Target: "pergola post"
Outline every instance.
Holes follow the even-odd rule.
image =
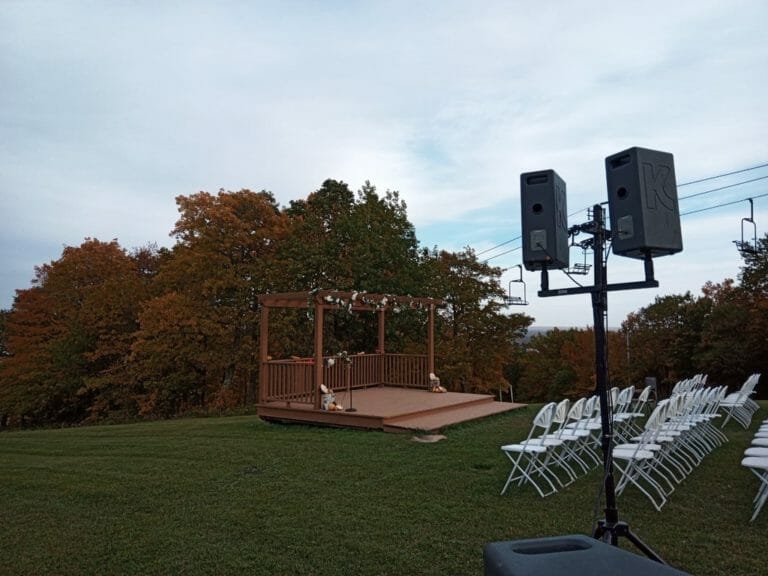
[[[385,324],[386,313],[384,308],[378,309],[378,340],[377,353],[379,356],[378,362],[379,380],[379,384],[385,384]]]
[[[315,401],[315,408],[319,409],[321,405],[321,399],[319,391],[320,387],[323,383],[323,338],[324,316],[324,306],[316,301],[314,304],[314,360],[314,388],[313,392]]]
[[[268,368],[267,364],[269,356],[268,351],[268,344],[269,332],[268,328],[269,316],[269,307],[261,305],[260,330],[260,338],[259,347],[260,351],[259,356],[260,361],[259,366],[259,382],[258,403],[264,403],[266,399],[266,389],[268,380],[267,373]]]
[[[383,308],[378,310],[378,342],[377,353],[381,354],[385,354],[385,311]]]
[[[435,326],[434,317],[435,307],[434,303],[429,305],[428,328],[428,373],[430,374],[435,373],[435,362],[434,358],[435,354],[435,336],[434,332]]]

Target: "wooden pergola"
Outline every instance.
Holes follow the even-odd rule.
[[[346,385],[355,388],[386,384],[407,387],[428,388],[429,374],[435,372],[434,354],[435,340],[434,319],[435,309],[443,303],[438,299],[343,291],[319,290],[320,291],[264,294],[257,296],[261,307],[260,343],[259,403],[284,402],[289,406],[293,402],[320,408],[319,386],[341,387],[347,378]],[[338,363],[331,365],[323,354],[323,332],[325,311],[345,309],[351,313],[365,312],[378,314],[378,341],[375,353],[352,356],[352,362],[346,375]],[[269,313],[272,308],[312,310],[314,321],[314,357],[272,360],[269,354]],[[420,309],[428,311],[427,343],[427,355],[388,354],[385,343],[385,322],[387,312]]]

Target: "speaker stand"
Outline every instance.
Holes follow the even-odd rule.
[[[542,289],[538,296],[556,296],[583,293],[591,294],[593,313],[595,346],[596,389],[600,402],[605,500],[605,518],[599,522],[593,536],[597,539],[616,546],[620,537],[626,538],[650,559],[666,564],[660,556],[632,532],[628,524],[619,520],[615,488],[612,449],[613,433],[610,408],[608,398],[607,342],[606,333],[607,293],[610,290],[623,290],[639,288],[658,287],[658,282],[653,279],[653,263],[650,254],[645,255],[645,281],[625,283],[611,285],[607,284],[607,267],[604,257],[605,247],[611,232],[605,228],[603,207],[598,204],[593,207],[593,221],[574,227],[576,231],[592,234],[593,238],[582,243],[582,248],[592,248],[594,253],[594,286],[550,290],[548,284],[548,272],[545,266],[542,270],[541,281]]]

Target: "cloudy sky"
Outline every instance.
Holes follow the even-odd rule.
[[[606,199],[604,157],[635,145],[674,153],[678,184],[768,163],[766,99],[768,92],[768,3],[758,0],[658,2],[406,1],[157,2],[0,0],[0,262],[0,309],[12,306],[15,289],[28,288],[35,266],[58,258],[64,245],[79,245],[85,237],[116,239],[127,249],[152,242],[166,246],[177,215],[174,197],[206,190],[269,189],[284,205],[317,189],[327,177],[343,180],[356,190],[368,179],[381,190],[400,190],[422,245],[457,250],[469,245],[507,271],[504,283],[517,276],[520,240],[519,173],[553,167],[567,181],[569,225],[586,221],[585,208]],[[699,291],[704,281],[736,276],[741,259],[732,241],[741,237],[741,218],[750,215],[746,197],[753,197],[758,235],[768,230],[768,187],[768,166],[680,188],[684,252],[655,261],[660,289],[609,294],[609,324],[618,325],[627,313],[650,303],[656,295]],[[535,317],[538,325],[591,325],[589,296],[537,298],[538,276],[525,272],[529,307],[517,309]],[[611,255],[608,280],[620,282],[642,279],[642,263]],[[571,285],[563,275],[551,275],[552,287]],[[729,206],[685,214],[731,202]],[[575,248],[571,260],[583,259]]]

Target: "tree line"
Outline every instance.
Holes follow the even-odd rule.
[[[749,374],[765,372],[768,345],[768,235],[758,240],[754,250],[744,252],[738,279],[726,279],[719,283],[707,282],[701,289],[701,295],[683,294],[658,297],[650,304],[627,316],[619,330],[607,333],[609,380],[613,385],[643,385],[645,377],[655,377],[661,395],[665,395],[676,382],[699,373],[707,374],[711,383],[739,386]],[[527,343],[522,354],[507,367],[509,379],[513,380],[521,398],[541,401],[564,396],[576,397],[594,391],[594,341],[592,329],[552,330],[534,337]],[[767,397],[768,385],[758,386],[759,397]]]
[[[198,411],[229,410],[255,402],[258,380],[259,316],[257,294],[322,289],[350,290],[443,298],[447,304],[440,312],[436,326],[441,379],[456,390],[494,390],[505,383],[504,367],[533,319],[504,313],[501,269],[479,262],[472,251],[450,252],[420,247],[398,192],[379,194],[369,182],[355,193],[344,182],[328,180],[306,198],[281,207],[269,191],[205,192],[176,197],[179,218],[171,232],[175,244],[170,248],[148,246],[127,250],[115,240],[86,239],[79,247],[65,247],[59,259],[37,267],[31,288],[18,290],[12,308],[2,313],[0,325],[0,420],[4,426],[18,426],[166,417]],[[326,319],[326,353],[375,350],[375,315],[351,315],[337,310]],[[275,357],[312,355],[312,326],[304,311],[285,310],[271,314],[270,353]],[[424,313],[411,311],[391,316],[387,324],[387,344],[392,351],[425,352]]]
[[[435,297],[445,301],[436,318],[436,351],[440,380],[453,391],[502,393],[512,385],[516,399],[532,401],[587,392],[595,388],[591,330],[555,330],[524,341],[533,318],[506,309],[500,269],[479,260],[470,248],[457,252],[421,247],[398,192],[379,193],[369,182],[354,193],[344,181],[328,180],[305,198],[281,207],[269,191],[203,192],[175,198],[180,216],[171,233],[174,243],[170,249],[151,245],[127,250],[115,240],[86,239],[80,246],[65,247],[59,259],[36,267],[31,287],[18,290],[11,309],[0,312],[0,426],[25,426],[161,418],[197,412],[229,411],[254,404],[258,385],[259,311],[257,296],[263,293],[331,289]],[[702,371],[734,381],[759,365],[766,351],[764,326],[768,321],[766,242],[763,238],[755,254],[747,257],[739,283],[708,284],[698,299],[689,294],[663,298],[627,318],[620,332],[609,333],[611,380],[624,382],[655,374],[664,383]],[[325,326],[326,353],[374,351],[376,338],[375,315],[350,315],[341,310],[330,313]],[[285,310],[270,315],[270,352],[273,357],[312,356],[312,324],[305,311]],[[386,342],[391,352],[424,353],[425,312],[414,310],[388,317]]]

